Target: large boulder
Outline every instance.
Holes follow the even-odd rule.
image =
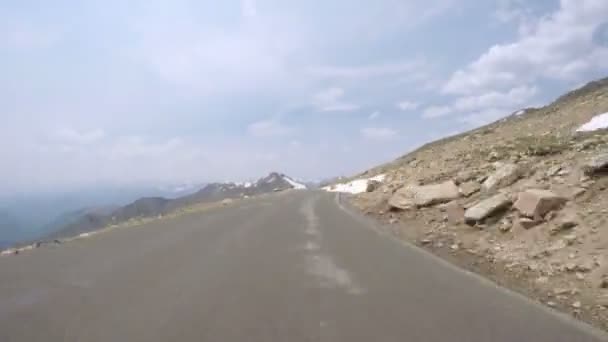
[[[521,167],[515,164],[505,164],[498,167],[493,174],[492,174],[486,179],[482,185],[482,189],[485,191],[490,191],[502,188],[510,185],[517,181],[523,175],[523,171]]]
[[[520,192],[514,206],[523,216],[539,220],[543,218],[548,212],[559,208],[566,202],[566,198],[558,195],[548,190],[534,189],[530,189],[523,192]]]
[[[598,154],[593,157],[586,162],[583,166],[583,170],[586,175],[592,175],[603,172],[608,172],[608,150]]]
[[[470,224],[474,224],[480,222],[489,217],[499,212],[503,211],[507,209],[511,206],[512,202],[506,195],[502,194],[498,194],[494,196],[484,200],[471,207],[466,210],[464,215],[466,223]]]
[[[460,194],[459,189],[453,181],[447,181],[442,183],[427,185],[407,185],[397,190],[389,200],[389,205],[394,208],[405,210],[417,207],[421,207],[428,206],[440,203],[444,203],[459,198]]]

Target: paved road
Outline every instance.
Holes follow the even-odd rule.
[[[131,341],[215,341],[219,342],[384,341],[501,341],[568,342],[601,340],[585,326],[557,316],[536,305],[447,265],[413,247],[404,246],[371,230],[364,221],[340,209],[332,195],[304,191],[273,195],[267,198],[239,203],[234,206],[152,223],[141,227],[118,230],[55,247],[47,247],[17,256],[0,258],[0,341]]]

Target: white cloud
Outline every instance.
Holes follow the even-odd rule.
[[[302,147],[302,143],[298,140],[291,140],[289,143],[289,147],[294,148],[298,148]]]
[[[491,91],[477,95],[464,96],[456,99],[452,104],[443,106],[435,106],[427,108],[423,114],[423,118],[437,118],[449,115],[460,114],[459,121],[471,124],[484,124],[513,112],[513,111],[531,104],[538,91],[536,87],[523,85],[518,87],[513,88],[505,92]]]
[[[89,131],[78,131],[72,128],[67,127],[63,127],[58,129],[51,133],[51,139],[57,142],[69,145],[81,145],[90,144],[100,140],[105,137],[105,132],[101,129],[97,129]]]
[[[333,78],[356,79],[367,79],[376,77],[401,75],[406,76],[414,71],[418,71],[425,66],[425,62],[415,60],[413,61],[404,61],[388,63],[381,63],[358,66],[317,66],[311,67],[307,70],[313,75],[322,78]]]
[[[249,18],[257,16],[257,8],[255,0],[242,0],[241,3],[241,12],[244,18]]]
[[[365,127],[360,130],[362,136],[368,139],[382,141],[386,140],[390,140],[396,137],[397,131],[390,128],[380,127]]]
[[[16,21],[12,18],[0,17],[0,48],[11,48],[28,50],[31,49],[43,49],[51,47],[57,43],[60,39],[60,33],[50,28],[35,25],[24,21]]]
[[[360,107],[359,106],[354,104],[346,103],[336,103],[334,104],[329,104],[323,107],[321,110],[327,112],[348,112],[356,110]]]
[[[473,127],[475,127],[490,123],[499,119],[510,113],[508,111],[497,108],[490,108],[479,111],[468,113],[458,118],[458,121],[465,123]]]
[[[491,91],[480,95],[462,97],[456,100],[453,106],[453,110],[461,112],[469,111],[473,111],[490,108],[513,108],[527,104],[537,93],[538,89],[533,86],[524,86],[516,87],[504,93],[495,91]]]
[[[337,102],[344,94],[344,90],[341,88],[336,87],[332,87],[322,91],[318,93],[314,96],[314,102],[316,103],[325,104],[323,103]]]
[[[449,114],[452,113],[452,109],[448,106],[431,106],[426,108],[423,112],[422,117],[430,119],[431,118],[436,118],[444,116]]]
[[[332,87],[319,92],[313,96],[312,104],[319,110],[326,112],[345,112],[357,110],[359,106],[355,104],[344,102],[342,99],[345,93],[344,89],[337,87]]]
[[[147,158],[159,159],[177,151],[185,149],[185,142],[180,138],[174,137],[162,142],[150,142],[139,136],[127,136],[117,138],[110,144],[102,148],[104,154],[111,160],[118,160],[140,158],[144,157]]]
[[[529,8],[530,3],[525,0],[498,0],[498,7],[494,15],[495,18],[502,23],[510,24],[515,22],[519,27],[519,32],[521,35],[529,33],[530,27],[534,22],[534,17],[538,17],[534,12],[530,6]]]
[[[369,115],[368,119],[370,120],[374,120],[378,118],[381,114],[379,111],[375,111]]]
[[[561,80],[576,81],[587,72],[601,70],[608,70],[608,49],[593,43],[592,37],[595,29],[608,19],[608,0],[561,0],[559,9],[550,15],[538,18],[525,35],[521,35],[517,41],[507,44],[497,44],[464,69],[456,71],[443,86],[443,93],[466,94],[493,89],[501,89],[512,87],[518,83],[529,83],[541,78]]]
[[[291,132],[290,128],[275,120],[261,120],[263,121],[254,122],[248,126],[248,133],[255,137],[272,137],[283,136],[287,135]]]
[[[290,57],[300,51],[306,40],[300,30],[272,17],[267,18],[257,11],[255,0],[243,0],[240,14],[248,19],[255,15],[255,20],[240,20],[233,24],[219,25],[204,15],[187,13],[189,7],[179,0],[162,5],[168,7],[166,11],[156,11],[148,15],[137,16],[130,22],[134,36],[129,53],[137,62],[151,71],[165,83],[193,92],[199,96],[234,96],[234,93],[264,90],[275,94],[302,85],[300,81],[290,83],[286,80],[301,79],[294,75],[304,73],[293,66]],[[215,9],[212,4],[202,2],[199,6],[203,6],[211,14]]]
[[[268,162],[275,161],[279,159],[279,155],[275,153],[265,152],[267,153],[258,153],[254,155],[254,159],[258,161]]]
[[[403,111],[409,111],[417,109],[419,106],[419,104],[415,102],[404,100],[406,101],[402,101],[397,104],[397,107]]]

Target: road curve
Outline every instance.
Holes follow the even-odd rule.
[[[602,334],[582,324],[572,321],[445,263],[414,247],[406,246],[374,233],[365,222],[340,208],[333,195],[307,191],[291,192],[242,201],[228,207],[152,222],[140,227],[120,229],[63,245],[46,247],[16,256],[0,258],[0,342],[20,341],[215,341],[219,342],[380,341],[463,341],[476,342],[503,341],[568,342],[605,340]]]

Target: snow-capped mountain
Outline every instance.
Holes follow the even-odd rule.
[[[73,215],[65,226],[52,232],[49,236],[53,238],[76,235],[101,228],[111,223],[116,223],[139,217],[153,217],[166,214],[179,208],[201,203],[255,196],[261,194],[294,189],[298,190],[307,189],[305,185],[281,173],[273,172],[255,182],[234,182],[212,183],[206,185],[196,192],[173,199],[169,199],[161,197],[149,197],[141,198],[125,206],[118,207],[107,213],[86,211],[81,215]]]
[[[295,189],[299,190],[306,189],[306,186],[293,180],[292,178],[283,174],[272,172],[267,176],[258,180],[253,186],[261,189],[265,189],[272,188],[272,191],[284,190],[289,189]]]

